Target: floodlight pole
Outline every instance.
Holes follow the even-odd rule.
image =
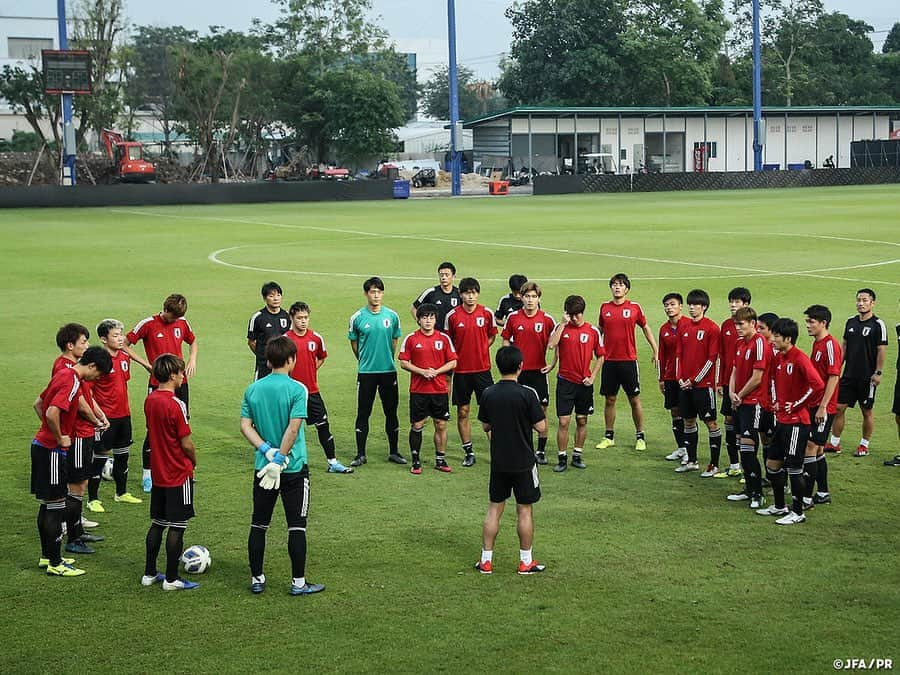
[[[61,97],[63,128],[62,132],[63,152],[62,185],[75,187],[76,183],[76,155],[75,136],[73,122],[73,93],[63,93]],[[65,0],[57,0],[59,43],[59,50],[68,50],[68,45]]]
[[[753,26],[752,49],[753,63],[752,67],[753,87],[753,138],[754,172],[762,171],[763,157],[763,140],[761,136],[762,115],[761,108],[761,46],[760,23],[760,0],[752,0],[752,22]]]
[[[448,24],[449,66],[448,70],[449,82],[449,96],[451,139],[450,149],[451,167],[451,196],[459,196],[461,192],[461,174],[459,124],[458,76],[456,54],[455,1],[448,0]]]

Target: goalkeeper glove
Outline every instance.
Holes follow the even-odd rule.
[[[268,461],[281,465],[282,464],[286,464],[286,456],[282,454],[278,448],[272,448],[272,446],[266,442],[262,442],[264,443],[258,447],[258,451],[262,453]]]
[[[277,490],[280,486],[280,478],[283,466],[270,462],[255,474],[261,479],[259,484],[262,489],[271,490]]]

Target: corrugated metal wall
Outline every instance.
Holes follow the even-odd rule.
[[[484,156],[503,157],[509,157],[511,153],[510,144],[510,123],[508,119],[501,124],[489,124],[477,126],[473,130],[473,153],[475,162],[483,161]]]

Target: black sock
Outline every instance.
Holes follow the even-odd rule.
[[[83,535],[84,531],[83,527],[81,523],[83,499],[81,495],[76,495],[71,492],[67,494],[65,504],[66,510],[67,538],[70,543],[78,539]]]
[[[817,475],[818,463],[815,457],[808,457],[810,456],[804,458],[804,463],[803,468],[804,472],[805,488],[804,497],[808,498],[812,498],[814,492]]]
[[[251,525],[248,541],[248,555],[252,577],[260,577],[263,573],[263,567],[266,542],[266,536],[267,528],[261,526]]]
[[[742,469],[744,473],[746,490],[749,495],[760,495],[762,492],[762,469],[757,452],[756,448],[749,446],[741,446],[740,457]]]
[[[699,433],[697,425],[692,427],[685,427],[684,436],[684,446],[687,452],[688,461],[696,463],[697,459]]]
[[[162,536],[165,528],[157,523],[152,523],[147,533],[146,540],[145,576],[155,576],[157,573],[157,561],[162,542]]]
[[[610,440],[614,440],[614,430],[607,429],[604,434],[606,438]]]
[[[145,470],[150,470],[150,454],[149,437],[146,437],[142,449],[142,468]]]
[[[785,473],[783,469],[773,472],[767,468],[766,473],[771,485],[773,492],[774,505],[778,508],[785,508]]]
[[[645,439],[645,435],[643,431],[637,431],[636,434],[636,440],[643,440]]]
[[[680,417],[676,417],[672,419],[672,430],[676,443],[676,447],[680,449],[684,447],[684,420]]]
[[[817,458],[817,469],[816,476],[817,488],[819,492],[827,494],[829,492],[828,487],[828,466],[825,453]]]
[[[127,479],[128,475],[129,451],[123,453],[115,454],[113,458],[113,477],[115,482],[117,495],[124,495],[127,491]]]
[[[564,450],[563,452],[558,452],[558,463],[561,464],[566,464],[567,462],[567,454]]]
[[[440,465],[441,466],[446,465],[446,457],[445,453],[443,453],[436,451],[435,456],[436,465]]]
[[[709,431],[710,458],[711,457],[710,463],[718,468],[721,454],[722,432],[719,428],[714,431]]]
[[[307,549],[306,533],[305,528],[289,528],[288,535],[288,549],[292,570],[292,577],[295,578],[305,577],[305,568]]]
[[[330,426],[327,421],[316,426],[317,435],[327,459],[335,459],[335,445],[333,436],[330,431]]]
[[[43,515],[43,523],[39,525],[42,541],[42,549],[45,549],[46,555],[51,566],[58,566],[62,561],[61,551],[62,535],[62,525],[66,516],[66,506],[64,501],[46,503]]]
[[[41,548],[41,558],[48,558],[48,549],[45,540],[44,529],[47,509],[45,504],[42,503],[39,508],[37,519],[37,526]]]
[[[538,453],[545,453],[546,449],[547,441],[548,439],[545,437],[538,437]]]
[[[102,478],[102,472],[107,460],[107,456],[100,456],[94,455],[92,462],[92,475],[89,479],[88,484],[88,497],[89,501],[99,500],[99,488]]]
[[[419,463],[420,453],[422,442],[422,429],[417,429],[411,428],[409,434],[409,444],[413,463]]]
[[[166,540],[166,580],[172,582],[178,579],[178,567],[183,550],[183,543],[184,529],[169,526]]]
[[[792,496],[792,511],[801,516],[803,512],[803,496],[805,495],[806,487],[802,468],[800,469],[789,469],[788,474],[790,481]]]
[[[473,445],[471,441],[467,442],[462,443],[462,448],[467,455],[473,453]]]
[[[736,432],[733,424],[725,424],[725,442],[730,464],[737,464],[740,460],[740,455]]]

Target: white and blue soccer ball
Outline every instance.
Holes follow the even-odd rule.
[[[101,476],[103,480],[109,481],[113,480],[113,471],[114,461],[112,457],[109,457],[106,461],[101,471]]]
[[[185,549],[181,557],[181,561],[185,572],[193,574],[197,574],[204,573],[211,566],[211,555],[206,547],[199,545],[194,545]]]

